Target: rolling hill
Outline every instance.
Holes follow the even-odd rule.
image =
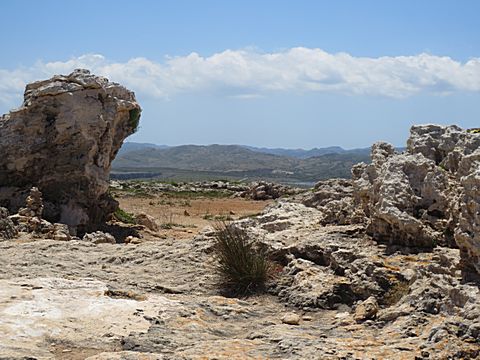
[[[284,155],[268,153],[265,148],[261,149],[236,145],[187,145],[168,147],[149,144],[127,145],[127,150],[120,151],[113,164],[112,177],[128,178],[143,177],[154,177],[173,180],[190,180],[223,178],[240,179],[263,179],[289,183],[312,183],[319,180],[335,177],[349,178],[351,166],[357,162],[369,162],[369,153],[363,149],[356,151],[350,151],[337,147],[324,149],[325,154],[317,156],[305,156],[310,151],[304,150],[272,149],[273,152],[282,153],[278,150],[292,151],[296,154]],[[323,149],[313,149],[321,152]]]

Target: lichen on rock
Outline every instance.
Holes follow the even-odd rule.
[[[25,196],[33,185],[42,192],[45,205],[43,217],[52,222],[61,222],[82,233],[94,227],[116,209],[117,205],[107,194],[111,163],[125,139],[137,129],[141,110],[133,92],[116,83],[110,82],[106,78],[93,75],[87,70],[79,69],[68,75],[58,75],[47,80],[35,82],[27,85],[22,106],[0,117],[0,154],[0,203],[14,213],[25,203]]]

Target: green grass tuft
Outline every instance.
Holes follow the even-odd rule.
[[[224,222],[221,222],[216,225],[215,244],[214,249],[215,255],[218,261],[217,268],[217,272],[220,278],[221,285],[228,291],[235,295],[246,295],[263,290],[266,282],[271,276],[273,267],[265,252],[259,249],[257,242],[249,238],[246,232],[240,229],[234,227]]]

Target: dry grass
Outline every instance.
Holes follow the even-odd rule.
[[[247,295],[263,289],[266,282],[271,276],[273,267],[265,252],[260,249],[255,241],[249,238],[245,231],[232,226],[224,222],[220,222],[216,224],[215,245],[215,254],[218,260],[217,271],[220,278],[220,282],[225,290],[235,295]]]

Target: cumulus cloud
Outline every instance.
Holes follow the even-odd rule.
[[[195,53],[184,56],[169,57],[160,62],[144,58],[133,58],[125,62],[114,62],[101,55],[93,54],[85,55],[65,61],[47,62],[38,62],[30,67],[25,67],[12,70],[0,69],[0,102],[9,103],[19,98],[27,82],[48,77],[54,74],[67,73],[76,68],[88,68],[93,72],[123,84],[136,91],[139,95],[165,99],[180,93],[210,92],[238,98],[247,99],[265,95],[272,92],[289,92],[293,93],[322,92],[347,94],[376,95],[399,98],[411,96],[419,93],[446,94],[458,91],[480,92],[480,58],[474,58],[464,63],[455,60],[449,57],[442,57],[423,53],[412,56],[382,57],[374,58],[353,56],[347,53],[332,54],[319,49],[296,47],[281,52],[269,53],[262,53],[250,50],[228,50],[205,57]]]

